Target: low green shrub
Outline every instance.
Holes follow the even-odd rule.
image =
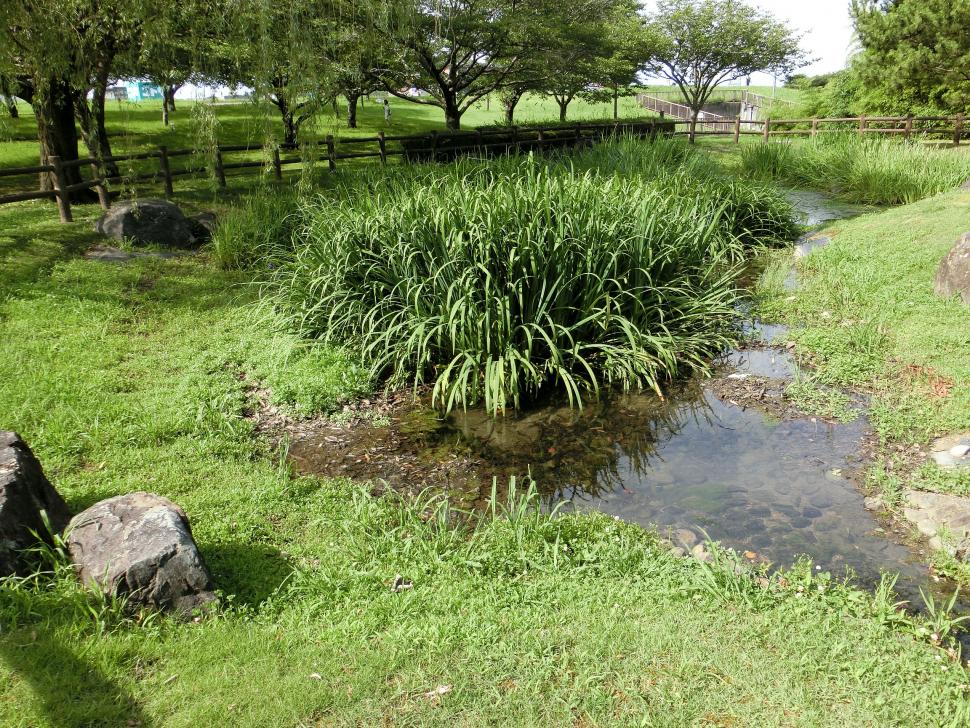
[[[774,142],[744,146],[741,151],[741,172],[754,178],[781,180],[790,184],[829,191],[850,202],[877,205],[908,204],[956,187],[970,177],[970,156],[947,149],[934,149],[918,143],[880,138],[860,138],[852,133],[796,142]]]
[[[575,158],[547,161],[529,157],[415,170],[378,178],[303,204],[299,248],[275,276],[269,291],[274,303],[303,335],[354,344],[362,351],[375,377],[386,378],[392,386],[433,382],[433,400],[447,410],[481,401],[493,412],[520,405],[551,385],[565,390],[573,403],[605,384],[658,389],[665,379],[707,368],[710,358],[734,339],[734,262],[757,240],[783,238],[796,229],[790,205],[778,195],[763,197],[740,184],[698,174],[695,165],[631,160],[630,156],[650,157],[652,145],[620,142]],[[689,159],[679,146],[658,146],[655,154]],[[616,154],[616,164],[602,161]]]

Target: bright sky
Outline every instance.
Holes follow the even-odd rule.
[[[812,75],[840,70],[845,67],[852,38],[852,26],[849,14],[850,0],[746,0],[750,4],[756,6],[770,13],[796,30],[805,34],[801,44],[810,56],[819,60],[800,71]],[[771,85],[771,77],[758,74],[753,77],[752,83],[758,85]],[[644,0],[645,7],[651,11],[655,6],[655,0]]]

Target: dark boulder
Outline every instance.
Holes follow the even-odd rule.
[[[189,613],[215,600],[211,576],[193,539],[187,517],[180,507],[165,498],[144,492],[136,492],[101,501],[73,518],[68,528],[67,542],[70,554],[82,582],[109,594],[128,597],[131,603]]]
[[[202,212],[188,218],[189,223],[196,239],[201,242],[207,242],[212,239],[218,226],[217,216],[211,212]]]
[[[195,246],[199,241],[193,231],[193,225],[177,205],[162,199],[145,198],[125,201],[117,203],[95,222],[95,231],[115,240],[130,240],[137,244],[153,244],[174,248],[186,248]]]
[[[30,567],[23,557],[23,550],[37,544],[35,533],[50,545],[51,537],[41,515],[42,510],[46,514],[51,530],[55,533],[60,533],[68,523],[70,515],[65,502],[45,477],[41,465],[25,442],[14,432],[0,430],[0,576],[26,573]]]
[[[935,289],[938,294],[944,296],[960,296],[965,304],[970,306],[970,233],[965,233],[942,261],[936,275],[935,282]]]

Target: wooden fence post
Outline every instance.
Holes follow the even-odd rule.
[[[70,203],[70,193],[66,190],[67,186],[66,176],[59,156],[53,155],[48,157],[48,162],[54,167],[53,174],[54,189],[59,210],[60,220],[61,223],[68,223],[73,221]]]
[[[960,146],[961,142],[962,132],[964,117],[962,113],[958,113],[955,119],[955,124],[953,142],[955,146]]]
[[[862,114],[859,118],[859,122],[858,133],[860,137],[864,136],[866,132],[867,126],[866,116]]]
[[[742,116],[738,115],[735,120],[734,125],[734,143],[738,145],[740,141],[741,125],[741,117]]]
[[[544,131],[541,125],[537,129],[537,146],[540,151],[542,151],[544,147]]]
[[[335,144],[333,135],[327,135],[326,139],[328,163],[328,168],[331,172],[335,171],[336,167]]]
[[[770,133],[770,118],[767,118],[763,123],[763,138],[766,143],[769,139]]]
[[[811,135],[812,139],[813,138],[817,137],[818,133],[819,122],[818,118],[812,118]]]
[[[173,196],[173,181],[171,173],[167,146],[161,145],[159,151],[159,159],[160,169],[164,182],[165,195],[167,198]]]
[[[438,138],[438,134],[437,130],[431,130],[431,160],[436,162],[437,156]]]
[[[512,142],[512,146],[515,152],[519,152],[520,148],[520,144],[518,134],[518,128],[515,124],[511,128]]]
[[[110,201],[104,179],[101,174],[97,160],[92,159],[90,164],[93,180],[97,181],[96,188],[99,200],[99,204],[102,210],[108,210],[110,206]]]
[[[581,122],[577,121],[576,124],[576,141],[575,146],[577,147],[581,146],[582,140]]]
[[[379,131],[378,134],[378,139],[380,159],[382,165],[386,164],[386,146],[385,135],[383,131]]]
[[[216,179],[220,188],[225,190],[227,186],[221,150],[217,147],[215,151],[214,168]]]
[[[274,177],[277,181],[282,181],[282,167],[279,149],[279,146],[274,146],[272,152],[272,161]]]
[[[914,117],[912,113],[907,115],[905,124],[904,133],[904,139],[910,139],[912,134]]]

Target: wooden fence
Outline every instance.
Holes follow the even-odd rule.
[[[295,147],[234,145],[220,146],[213,150],[206,166],[175,166],[172,161],[199,155],[197,150],[170,150],[163,145],[155,151],[109,157],[102,160],[87,158],[65,161],[53,155],[45,165],[0,169],[0,178],[42,174],[50,174],[53,189],[25,191],[0,196],[0,205],[35,199],[52,199],[57,202],[61,223],[72,222],[71,199],[73,192],[96,189],[101,208],[109,209],[111,196],[108,189],[115,183],[154,182],[163,184],[166,197],[174,195],[176,178],[211,173],[220,190],[227,187],[226,172],[233,170],[270,170],[277,181],[282,180],[284,167],[306,163]],[[331,135],[317,142],[328,169],[333,172],[341,160],[373,158],[386,165],[390,157],[399,156],[406,161],[442,161],[473,153],[489,154],[549,150],[583,145],[608,136],[629,135],[641,137],[672,133],[676,130],[669,121],[648,120],[640,122],[584,123],[442,132],[437,131],[416,135],[386,135],[382,132],[373,137],[336,139]],[[114,177],[107,176],[104,165],[111,163],[150,162],[155,159],[153,170]],[[73,168],[88,168],[92,178],[68,185],[66,170]],[[227,154],[261,154],[260,160],[227,161]]]
[[[899,135],[906,139],[919,135],[950,139],[958,147],[965,136],[965,118],[961,113],[955,116],[919,117],[913,115],[892,117],[865,116],[840,118],[770,119],[760,120],[743,120],[739,117],[727,120],[703,120],[703,127],[698,121],[696,135],[733,135],[735,143],[739,142],[742,135],[755,135],[763,137],[767,141],[770,137],[795,136],[815,137],[829,133],[855,133],[863,137],[870,134]],[[689,133],[690,120],[672,120],[672,124],[685,129],[676,133]]]
[[[173,160],[199,155],[194,149],[170,150],[163,146],[156,151],[116,156],[99,161],[93,158],[64,161],[52,156],[46,165],[0,169],[0,178],[49,173],[54,189],[20,192],[0,196],[0,205],[34,199],[54,199],[57,203],[61,222],[72,222],[71,194],[81,190],[95,189],[102,209],[110,207],[109,187],[115,183],[162,182],[166,197],[174,195],[175,179],[210,172],[219,188],[226,189],[226,172],[233,170],[270,170],[276,180],[282,180],[284,167],[306,163],[293,147],[236,145],[216,147],[206,167],[174,167]],[[531,127],[507,127],[470,131],[429,132],[425,134],[396,136],[380,133],[374,137],[336,139],[331,135],[318,142],[329,170],[335,171],[340,160],[374,158],[385,165],[390,157],[399,156],[406,161],[445,161],[460,155],[479,153],[488,154],[575,147],[614,135],[650,136],[688,133],[690,121],[677,119],[629,122],[561,124]],[[879,117],[743,120],[739,117],[732,119],[705,120],[696,135],[730,135],[737,144],[742,135],[758,135],[766,141],[772,137],[791,136],[815,137],[827,133],[843,133],[900,135],[907,139],[916,135],[943,136],[959,147],[964,134],[964,116],[942,117]],[[155,170],[108,178],[103,163],[134,162],[156,160]],[[69,185],[65,171],[73,167],[90,169],[91,179]],[[258,152],[265,156],[260,160],[226,161],[226,155]]]

